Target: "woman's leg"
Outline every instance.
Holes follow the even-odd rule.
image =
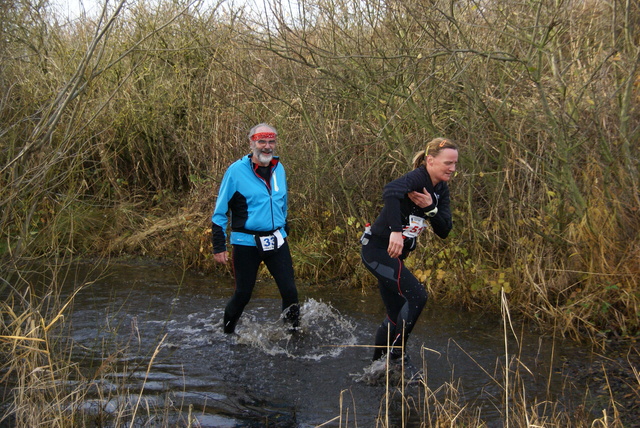
[[[402,264],[398,284],[399,293],[405,300],[403,305],[398,314],[396,324],[396,333],[394,346],[401,346],[404,340],[405,347],[409,335],[415,326],[420,315],[427,302],[428,294],[424,287],[406,267]]]
[[[382,355],[386,354],[388,347],[402,346],[402,340],[397,340],[402,336],[404,319],[402,315],[403,311],[406,312],[406,299],[391,287],[389,281],[379,280],[379,289],[381,297],[386,309],[386,318],[378,329],[376,336],[376,346],[385,346],[382,349]],[[390,351],[392,359],[399,358],[402,354],[402,350],[394,348]],[[379,350],[382,348],[375,348]]]
[[[380,248],[370,244],[363,247],[362,254],[363,263],[378,279],[381,296],[386,308],[387,316],[376,333],[376,345],[384,347],[374,349],[374,359],[380,358],[386,351],[384,346],[400,347],[392,350],[391,358],[399,358],[403,353],[398,349],[405,345],[409,335],[415,325],[420,314],[426,303],[428,295],[423,286],[405,266],[401,259],[389,257],[386,248]],[[386,342],[389,336],[391,343]]]

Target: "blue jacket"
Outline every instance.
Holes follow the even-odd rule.
[[[230,242],[234,245],[256,246],[254,234],[264,232],[271,232],[280,229],[283,237],[287,237],[285,229],[288,209],[286,175],[284,167],[279,161],[278,157],[273,157],[271,164],[271,176],[269,184],[256,173],[257,165],[253,163],[249,154],[231,164],[225,173],[220,187],[212,218],[212,240],[214,253],[226,251],[226,231],[228,220],[227,214],[231,213],[231,233]]]

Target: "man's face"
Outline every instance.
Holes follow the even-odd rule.
[[[428,156],[427,163],[430,176],[434,184],[443,181],[448,182],[455,172],[458,159],[458,150],[448,148],[443,150],[435,156]]]
[[[253,153],[254,159],[257,163],[263,166],[267,166],[271,161],[273,157],[276,143],[276,138],[268,137],[260,137],[256,140],[251,139],[250,146]],[[272,133],[273,131],[268,128],[258,128],[255,133],[256,136],[262,133]]]

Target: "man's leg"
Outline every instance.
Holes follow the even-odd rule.
[[[294,327],[299,327],[299,306],[297,290],[295,283],[293,264],[287,240],[275,253],[265,258],[265,263],[269,271],[274,278],[280,293],[282,300],[282,310],[286,320]]]
[[[261,262],[258,251],[256,247],[233,245],[233,266],[235,282],[235,291],[225,308],[223,324],[224,332],[228,334],[234,332],[237,323],[245,307],[250,300],[256,280],[258,268]]]

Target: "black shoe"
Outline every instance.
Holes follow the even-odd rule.
[[[300,330],[300,312],[298,304],[293,304],[283,312],[283,320],[286,326],[289,333],[293,333]]]
[[[236,323],[230,320],[228,321],[225,320],[223,323],[223,330],[225,334],[231,334],[235,333],[235,331]]]
[[[411,383],[414,382],[418,382],[423,379],[423,375],[422,370],[419,369],[412,363],[407,355],[402,358],[390,358],[390,364],[395,366],[396,370],[403,371],[404,377],[407,380]]]

